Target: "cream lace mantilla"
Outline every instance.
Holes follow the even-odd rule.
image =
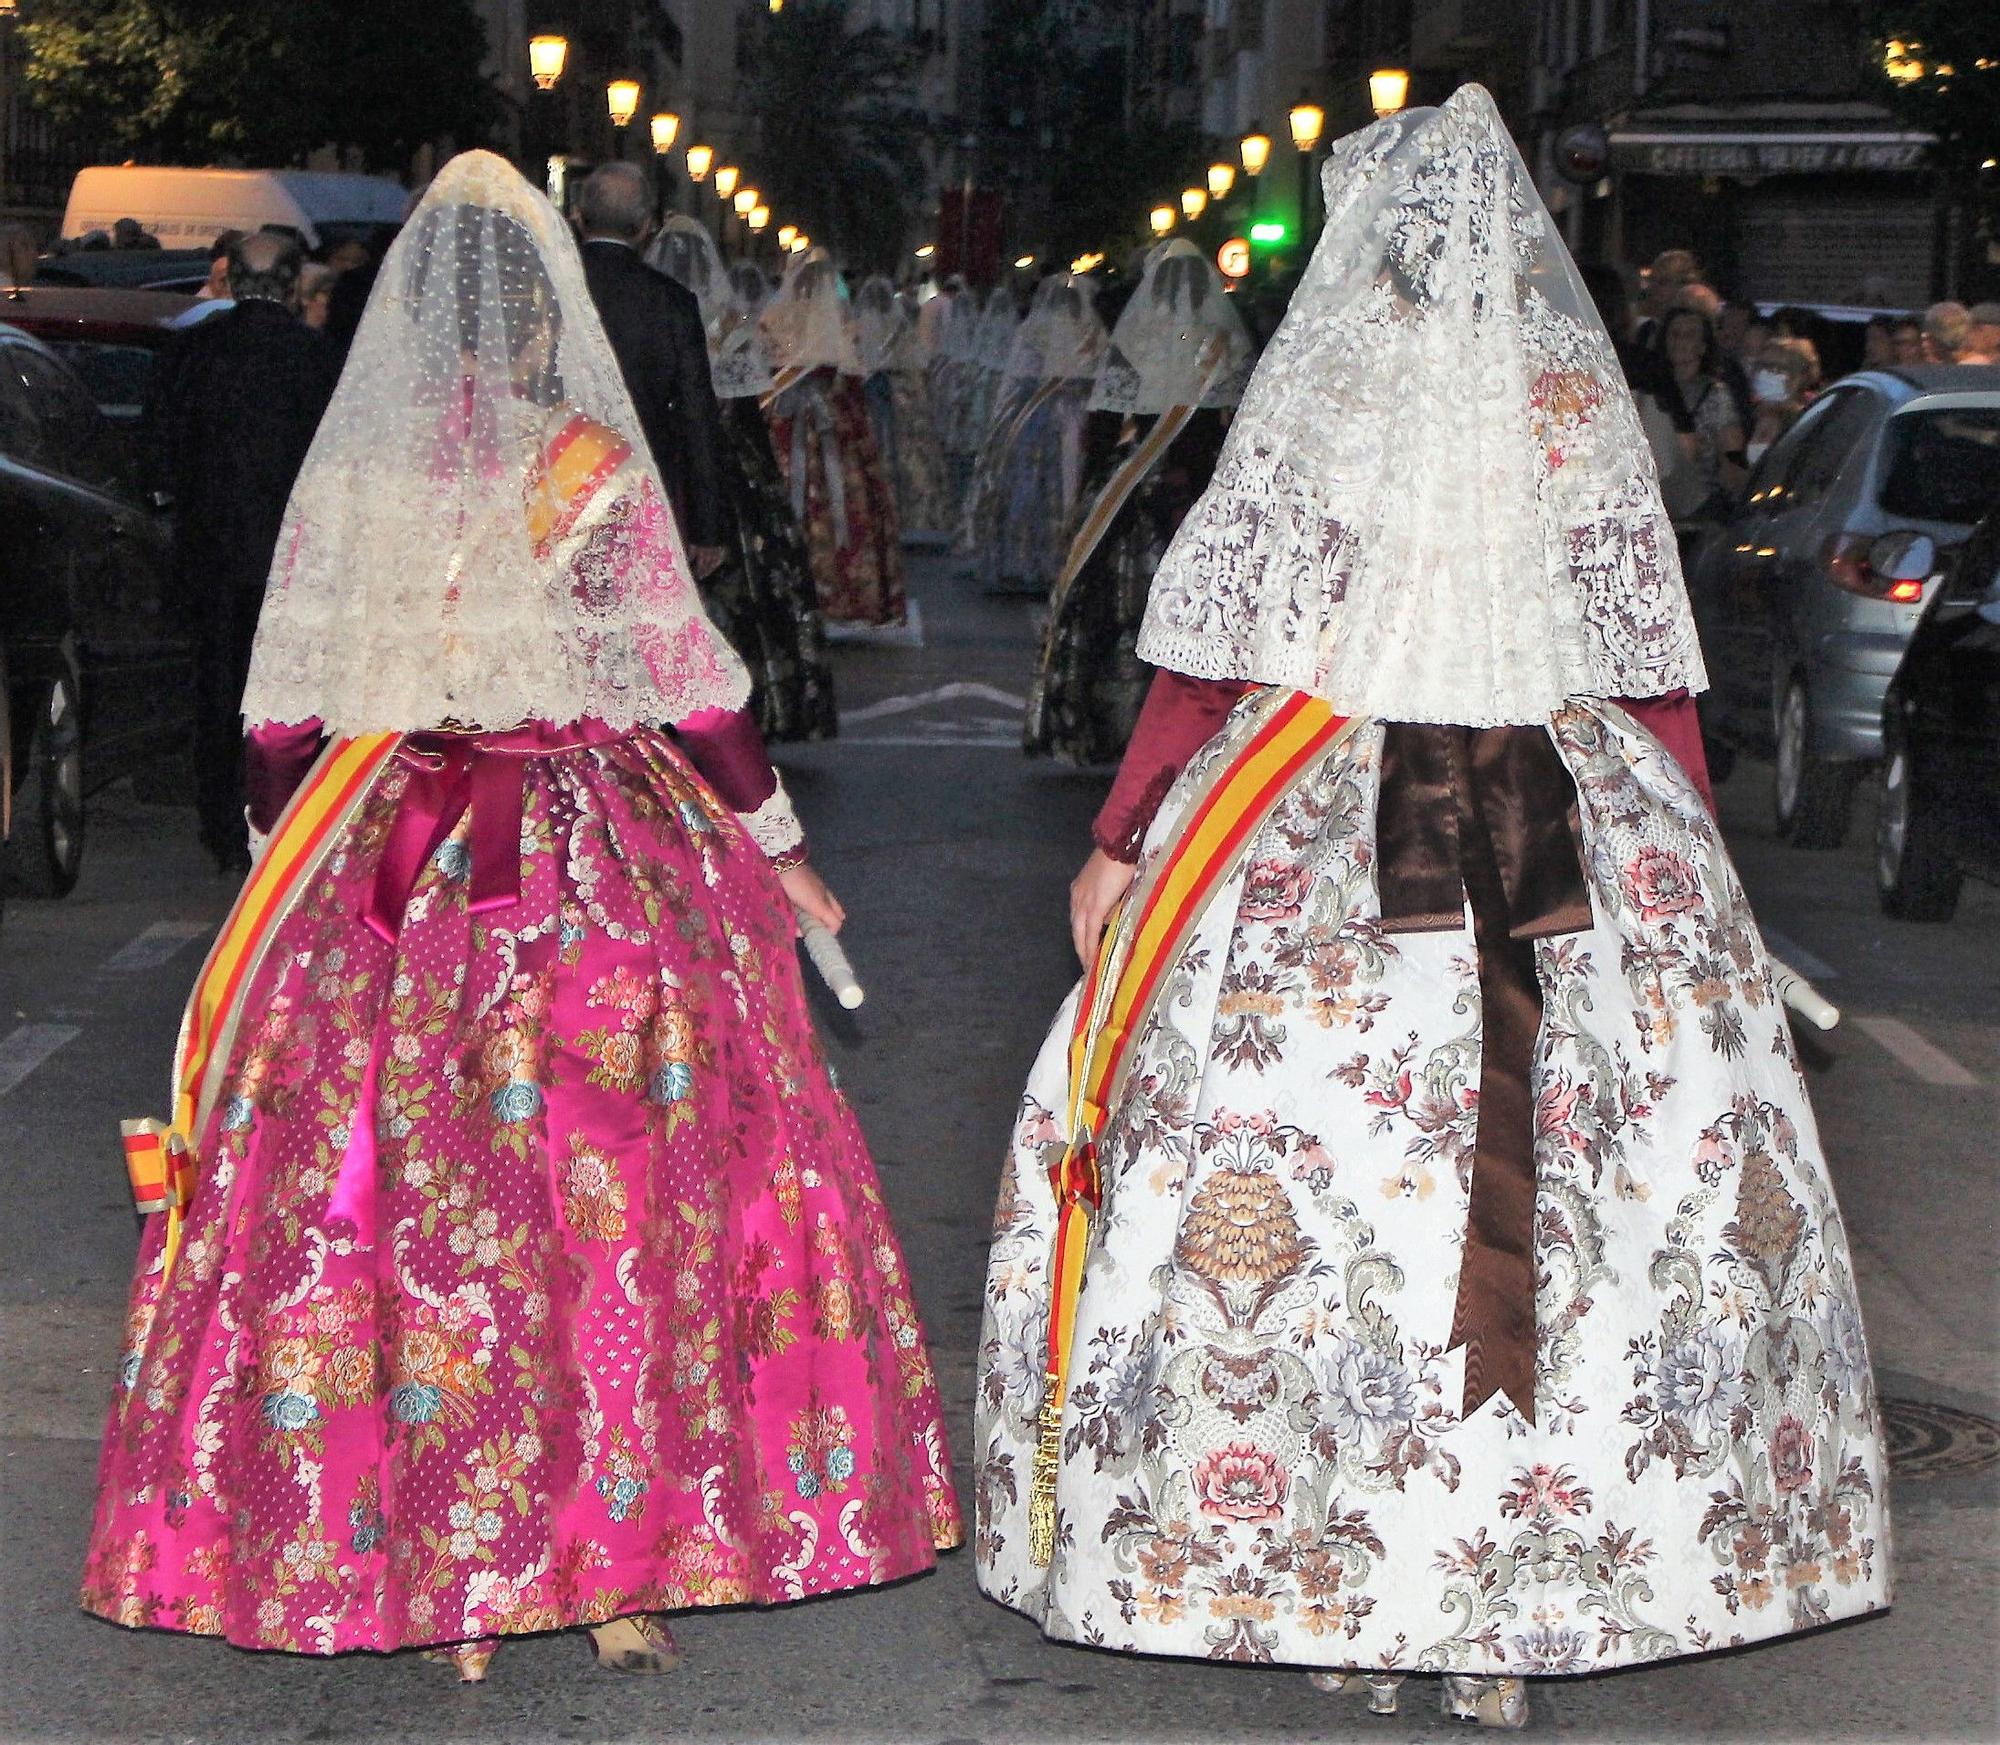
[[[322,720],[335,732],[418,731],[447,721],[487,728],[596,718],[615,728],[672,724],[708,708],[738,709],[750,694],[744,666],[705,617],[664,492],[586,286],[576,246],[560,215],[502,159],[480,151],[455,158],[437,177],[386,257],[350,357],[289,501],[256,641],[243,710],[250,723]]]
[[[1137,650],[1146,661],[1194,675],[1281,684],[1322,695],[1347,715],[1491,726],[1544,720],[1569,697],[1642,697],[1707,683],[1653,461],[1608,338],[1488,94],[1466,85],[1444,107],[1388,118],[1339,144],[1324,167],[1327,226],[1289,312],[1254,373],[1211,483],[1157,571]]]

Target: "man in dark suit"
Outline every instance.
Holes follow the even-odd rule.
[[[195,630],[197,791],[202,842],[225,873],[247,868],[241,704],[255,632],[287,500],[339,374],[337,356],[295,313],[302,257],[297,241],[278,232],[260,231],[237,237],[228,250],[228,287],[233,306],[179,335],[159,369],[147,418],[153,476],[174,504],[176,604]]]
[[[643,172],[634,164],[615,162],[600,166],[582,183],[577,206],[586,281],[635,405],[643,434],[659,469],[697,576],[704,576],[721,563],[734,528],[723,476],[725,435],[711,380],[706,337],[697,300],[685,287],[650,267],[639,253],[652,227],[651,197]]]

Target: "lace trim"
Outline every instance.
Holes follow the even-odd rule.
[[[782,776],[776,776],[776,786],[770,796],[752,813],[738,815],[756,845],[781,869],[804,862],[804,832],[782,780]]]

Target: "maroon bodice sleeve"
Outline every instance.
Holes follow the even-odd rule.
[[[1673,757],[1700,794],[1712,815],[1716,808],[1694,700],[1685,689],[1677,689],[1662,696],[1639,699],[1620,699],[1617,706],[1654,736]]]
[[[1128,863],[1136,861],[1144,836],[1171,786],[1193,755],[1214,735],[1237,702],[1252,686],[1246,681],[1201,679],[1162,669],[1155,673],[1113,787],[1092,828],[1093,841],[1110,857]]]
[[[316,719],[300,724],[263,723],[249,730],[245,751],[245,781],[250,825],[261,835],[267,835],[318,757],[324,738],[322,723]]]
[[[733,811],[747,816],[758,811],[777,789],[777,778],[756,721],[747,709],[727,710],[710,707],[674,725],[675,736],[704,780]]]

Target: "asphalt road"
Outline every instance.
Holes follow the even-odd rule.
[[[676,1626],[688,1661],[665,1680],[611,1678],[566,1636],[507,1644],[485,1686],[465,1689],[414,1656],[302,1661],[91,1622],[74,1605],[101,1421],[135,1237],[114,1123],[160,1103],[179,1006],[228,895],[194,848],[192,816],[111,792],[95,808],[84,884],[63,904],[9,902],[0,945],[0,1738],[75,1740],[661,1740],[669,1738],[908,1740],[1411,1738],[1445,1732],[1429,1681],[1412,1681],[1392,1722],[1314,1692],[1296,1672],[1129,1659],[1045,1643],[1027,1622],[978,1598],[965,1554],[901,1587],[768,1612],[695,1615]],[[1773,943],[1848,1012],[1839,1032],[1807,1043],[1813,1089],[1856,1252],[1880,1381],[1911,1452],[1895,1490],[1899,1603],[1890,1616],[1750,1653],[1537,1687],[1535,1729],[1579,1738],[1801,1740],[2000,1737],[1995,1675],[1996,1541],[1996,1379],[1996,1123],[2000,1094],[2000,892],[1974,887],[1951,926],[1931,929],[1880,918],[1868,876],[1865,814],[1845,852],[1808,856],[1773,843],[1766,771],[1747,764],[1721,794],[1731,841]],[[826,1009],[832,1054],[869,1132],[915,1275],[964,1458],[989,1208],[1012,1109],[1033,1050],[1071,978],[1063,898],[1105,778],[1024,761],[1013,737],[1031,651],[1031,602],[974,595],[931,561],[917,568],[924,642],[840,648],[843,739],[781,754],[825,871],[852,913],[848,941],[871,998],[852,1020]]]

